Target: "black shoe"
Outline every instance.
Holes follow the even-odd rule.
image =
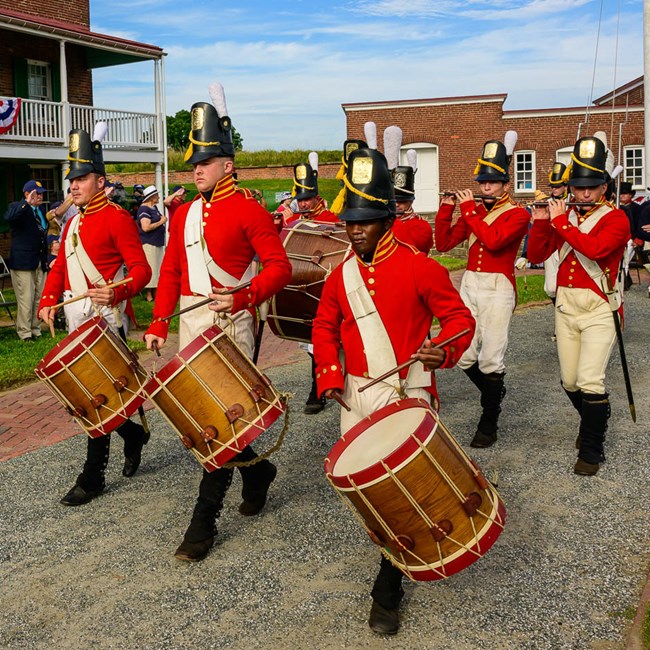
[[[305,405],[304,410],[304,414],[316,414],[322,411],[326,404],[326,398],[323,397],[319,398],[315,396],[310,395]]]
[[[139,427],[142,429],[140,441],[136,444],[125,459],[122,474],[126,477],[131,477],[136,473],[141,461],[142,447],[148,443],[150,436],[150,432],[145,432],[143,428]]]
[[[378,634],[393,635],[397,633],[399,629],[399,614],[397,608],[390,610],[385,608],[376,601],[373,600],[369,618],[369,625],[372,631]]]
[[[240,514],[247,516],[253,516],[259,513],[265,506],[269,489],[277,474],[277,470],[276,466],[269,462],[266,474],[255,489],[245,496],[239,507]]]
[[[214,536],[213,536],[199,542],[189,542],[184,540],[175,552],[174,557],[179,560],[190,562],[197,562],[203,560],[208,554],[214,543]]]
[[[103,490],[102,489],[93,491],[87,490],[76,484],[75,484],[71,490],[60,500],[60,503],[67,506],[79,506],[87,503],[101,494]]]
[[[479,430],[477,430],[471,442],[470,441],[470,446],[474,448],[486,448],[490,447],[495,443],[497,439],[497,435],[496,431],[491,434],[487,434]]]

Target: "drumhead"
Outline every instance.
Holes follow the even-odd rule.
[[[418,429],[425,419],[430,416],[430,409],[421,408],[410,408],[394,412],[375,423],[349,443],[341,453],[332,469],[332,477],[345,476],[359,472],[375,464],[388,456],[409,440],[412,433]]]

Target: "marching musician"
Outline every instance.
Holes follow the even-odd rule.
[[[255,307],[269,298],[286,285],[291,276],[291,267],[274,225],[267,212],[247,190],[236,188],[233,177],[235,151],[232,140],[232,129],[221,84],[216,83],[209,88],[214,105],[204,102],[195,103],[191,108],[192,128],[186,161],[193,166],[193,177],[199,193],[196,199],[179,207],[171,224],[168,246],[161,266],[159,287],[154,304],[153,321],[144,337],[148,347],[162,346],[168,335],[168,321],[162,319],[172,314],[180,296],[181,308],[188,307],[209,297],[215,302],[184,314],[180,317],[179,344],[180,350],[215,323],[231,337],[247,356],[253,357],[255,321]],[[201,561],[213,546],[217,522],[233,472],[233,468],[219,468],[211,473],[204,469],[198,497],[189,526],[175,555],[178,560]],[[275,465],[265,459],[246,467],[240,467],[243,485],[239,512],[247,517],[259,513],[265,505],[269,488],[277,473]],[[258,457],[249,445],[233,459],[237,462],[250,462]],[[249,287],[229,296],[219,292],[249,280],[253,281]],[[258,275],[256,255],[263,266]]]
[[[457,364],[480,390],[482,414],[470,446],[480,448],[489,447],[497,441],[498,420],[505,391],[504,381],[505,369],[504,359],[507,347],[510,322],[516,303],[515,260],[520,244],[528,229],[530,215],[525,209],[514,204],[508,193],[510,185],[509,167],[517,136],[516,132],[508,131],[504,143],[494,140],[486,142],[474,172],[481,192],[480,201],[476,201],[470,189],[461,190],[442,199],[435,223],[435,240],[437,251],[446,252],[468,239],[468,252],[467,269],[462,278],[460,294],[476,320],[476,332],[471,345]],[[460,217],[452,227],[452,219],[457,198],[460,204]]]
[[[318,393],[327,398],[342,397],[352,411],[341,410],[341,434],[377,410],[405,396],[421,398],[439,408],[433,369],[453,367],[470,342],[474,327],[474,320],[453,286],[445,269],[412,247],[397,240],[392,230],[395,218],[395,204],[393,186],[385,157],[375,149],[361,148],[350,154],[346,173],[347,207],[341,215],[354,252],[333,271],[325,283],[313,329]],[[382,556],[380,570],[372,590],[373,602],[368,623],[372,630],[381,634],[395,634],[399,627],[398,607],[404,593],[401,586],[402,573]],[[382,382],[361,394],[356,389],[413,356],[420,361],[400,373],[399,387],[389,381]],[[442,349],[434,348],[435,343],[460,332],[468,327],[470,332]],[[431,340],[430,329],[434,317],[438,318],[443,329]],[[345,359],[343,365],[339,356],[342,351]]]
[[[534,207],[529,249],[530,261],[546,259],[554,251],[559,251],[559,263],[555,309],[555,324],[562,387],[580,416],[579,434],[576,443],[579,451],[574,470],[575,474],[589,476],[596,474],[604,460],[604,439],[611,408],[605,386],[605,370],[616,339],[616,329],[612,312],[619,309],[617,277],[622,256],[630,235],[629,222],[624,212],[615,208],[604,199],[609,179],[606,163],[608,153],[606,144],[600,136],[579,138],[574,147],[568,183],[576,201],[592,204],[566,208],[564,200],[550,199],[547,207]]]
[[[297,203],[299,214],[293,217],[289,212],[284,219],[287,227],[291,227],[299,218],[328,223],[340,223],[338,216],[326,208],[324,199],[319,195],[318,184],[318,152],[311,152],[308,157],[308,163],[300,163],[294,166],[293,188],[292,193]],[[311,389],[305,404],[304,413],[311,415],[321,412],[325,408],[326,400],[318,397],[315,376],[315,364],[313,354],[313,345],[309,343],[299,343],[300,347],[308,352],[311,362]]]
[[[64,307],[69,332],[73,331],[99,312],[115,332],[125,338],[127,318],[135,319],[129,299],[141,291],[151,278],[151,271],[143,251],[136,225],[127,211],[109,200],[105,192],[106,178],[101,141],[106,133],[106,124],[98,123],[92,140],[87,132],[77,128],[69,132],[69,169],[67,177],[70,182],[72,201],[79,211],[66,225],[62,235],[60,252],[47,276],[39,307],[39,318],[51,324],[57,311],[53,308],[62,294],[65,300],[81,295],[88,297]],[[86,458],[83,469],[72,488],[61,500],[62,505],[73,506],[83,505],[101,494],[105,486],[105,471],[108,463],[110,442],[110,434],[95,438],[88,437]],[[134,475],[140,463],[143,445],[148,442],[149,434],[142,426],[128,420],[116,430],[124,440],[124,463],[122,474],[128,478]],[[123,279],[125,265],[128,270],[127,278],[133,279],[130,283],[111,288],[104,286]]]
[[[433,230],[428,221],[415,213],[412,206],[415,199],[415,174],[417,170],[417,152],[413,149],[409,149],[406,153],[407,164],[399,166],[399,156],[402,140],[402,130],[396,126],[390,126],[384,132],[384,150],[387,154],[393,151],[395,152],[394,160],[387,160],[393,180],[396,204],[396,213],[397,217],[393,226],[393,231],[397,239],[414,246],[427,256],[433,246]]]

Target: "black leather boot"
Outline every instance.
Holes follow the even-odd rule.
[[[203,477],[199,489],[199,493],[190,524],[184,536],[183,541],[175,552],[175,557],[183,561],[194,562],[203,560],[213,546],[216,533],[216,521],[220,515],[224,499],[231,482],[233,473],[233,468],[220,468],[211,472],[203,471]]]
[[[312,383],[310,392],[304,408],[304,414],[316,414],[322,411],[326,404],[326,400],[324,397],[318,398],[316,379],[316,370],[315,361],[313,355],[309,354],[311,361],[311,371]]]
[[[269,489],[277,474],[277,467],[269,461],[265,459],[247,467],[239,467],[242,479],[242,502],[239,507],[239,512],[245,516],[253,516],[259,513],[265,506]],[[234,459],[238,462],[246,462],[258,457],[249,445]]]
[[[375,633],[391,635],[396,634],[399,629],[399,606],[404,594],[402,587],[403,573],[382,555],[379,572],[375,581],[371,594],[373,601],[368,622],[370,627]]]
[[[475,362],[471,367],[462,370],[480,391],[482,391],[484,382],[483,380],[484,376],[479,367],[478,362]]]
[[[582,411],[583,397],[581,391],[568,391],[563,385],[563,389],[574,407],[581,416]],[[580,449],[581,437],[582,431],[580,427],[578,435],[576,439],[575,444],[576,449]]]
[[[608,420],[611,412],[608,394],[592,394],[582,392],[583,403],[582,407],[580,429],[580,442],[578,458],[573,470],[576,474],[589,476],[594,475],[598,472],[601,463],[605,460],[604,449],[604,443]]]
[[[123,424],[118,427],[117,432],[124,440],[124,455],[125,459],[122,474],[126,477],[132,477],[136,472],[140,464],[143,446],[148,443],[150,437],[150,433],[145,431],[143,426],[135,423],[130,420],[126,420]]]
[[[110,434],[96,438],[87,437],[87,454],[82,473],[78,476],[75,484],[61,500],[60,503],[67,506],[79,506],[87,503],[101,494],[105,486],[105,471],[108,463],[110,446]]]
[[[501,409],[500,404],[506,392],[504,384],[504,373],[493,373],[487,374],[481,373],[483,378],[483,386],[481,392],[481,406],[483,410],[474,437],[469,446],[476,448],[486,448],[491,446],[497,441],[498,420]]]

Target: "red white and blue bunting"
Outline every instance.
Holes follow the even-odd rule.
[[[13,127],[17,120],[19,115],[21,104],[21,98],[0,98],[0,135],[8,132]]]

